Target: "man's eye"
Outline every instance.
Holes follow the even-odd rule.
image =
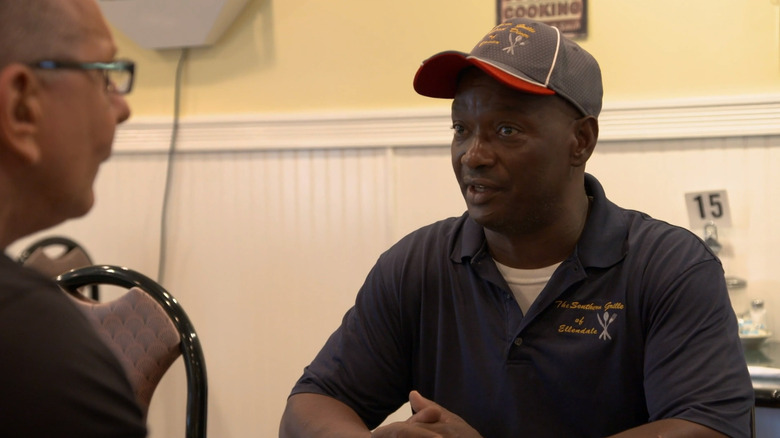
[[[510,136],[517,133],[519,131],[518,130],[512,127],[508,126],[503,126],[498,129],[499,134],[505,136]]]
[[[465,127],[464,127],[461,125],[456,123],[452,125],[452,130],[453,130],[455,134],[461,134],[465,132]]]

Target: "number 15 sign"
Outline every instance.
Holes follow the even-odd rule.
[[[730,211],[727,193],[724,189],[717,191],[686,193],[685,197],[691,228],[702,228],[707,224],[712,222],[719,226],[726,227],[731,227],[731,222]]]

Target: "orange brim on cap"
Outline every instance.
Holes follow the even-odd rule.
[[[535,83],[528,79],[511,74],[491,64],[462,52],[454,51],[447,51],[435,55],[424,61],[416,73],[413,83],[416,92],[425,96],[437,98],[454,98],[458,85],[460,73],[465,69],[472,66],[478,68],[508,87],[533,94],[548,95],[555,95],[555,91]]]

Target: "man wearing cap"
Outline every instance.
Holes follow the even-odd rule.
[[[515,19],[495,27],[470,53],[444,52],[425,60],[414,80],[415,91],[425,96],[453,99],[452,165],[468,209],[464,216],[442,220],[411,233],[380,256],[343,321],[294,387],[280,426],[280,437],[607,437],[749,437],[753,393],[720,263],[699,238],[688,231],[610,203],[598,181],[584,170],[597,142],[602,93],[600,68],[592,56],[552,27],[525,19]],[[414,413],[405,421],[378,426],[408,399]]]

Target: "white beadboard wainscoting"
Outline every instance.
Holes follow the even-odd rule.
[[[451,171],[449,156],[449,113],[443,108],[325,114],[254,115],[192,117],[181,120],[172,166],[164,284],[183,304],[203,340],[209,376],[209,435],[218,438],[275,437],[288,391],[307,363],[340,321],[377,256],[401,236],[438,218],[462,214],[464,206]],[[731,297],[739,307],[753,297],[765,299],[775,331],[780,329],[780,270],[776,269],[780,240],[780,95],[677,100],[607,105],[601,117],[601,139],[587,169],[602,181],[608,196],[617,203],[687,227],[688,221],[684,192],[728,190],[733,226],[719,231],[727,274],[747,279],[748,287]],[[64,234],[83,243],[95,262],[128,266],[155,278],[157,274],[161,215],[172,123],[168,118],[147,118],[128,122],[118,131],[114,155],[102,168],[96,183],[97,203],[91,214],[14,243],[7,252],[16,256],[26,244],[43,235]],[[150,418],[151,438],[183,436],[185,395],[184,375],[180,360],[165,378],[152,403]]]

